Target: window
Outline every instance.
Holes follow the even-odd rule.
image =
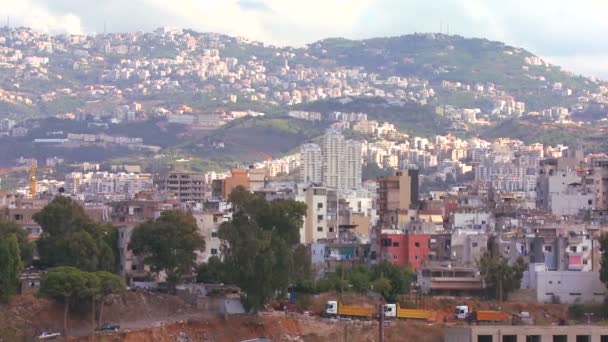
[[[416,248],[419,248],[420,247],[420,243],[419,242],[415,242],[415,244],[414,244]]]
[[[323,232],[323,227],[319,227],[321,226],[317,227],[317,232]]]
[[[417,254],[415,257],[415,260],[419,260],[420,258]]]
[[[493,342],[493,336],[491,335],[478,335],[477,342]]]
[[[395,255],[394,254],[393,259],[397,260],[399,258],[397,257],[399,256]]]
[[[211,233],[211,237],[214,238],[218,237],[218,233],[214,231],[214,232]]]
[[[478,247],[478,243],[477,242],[473,242],[472,245],[473,249],[474,248]]]
[[[517,335],[503,335],[502,342],[517,342]]]
[[[549,282],[548,280],[548,284],[552,284],[554,283],[550,280]]]
[[[132,264],[131,266],[131,270],[134,271],[138,270],[137,269],[137,265],[136,264]]]
[[[399,247],[399,242],[393,242],[392,247]]]
[[[553,342],[568,342],[567,339],[567,335],[554,335],[553,338]]]
[[[217,255],[218,254],[218,250],[216,248],[212,248],[211,250],[211,254],[213,255]]]
[[[322,209],[323,207],[323,203],[317,203],[317,207],[318,209]]]
[[[591,336],[589,335],[577,335],[576,338],[576,342],[591,342]]]
[[[527,335],[525,341],[528,342],[541,342],[541,336],[539,335]]]
[[[14,220],[16,221],[20,221],[23,220],[23,215],[19,214],[15,214],[14,216]]]
[[[545,245],[544,247],[544,251],[547,252],[552,252],[552,246],[550,245]]]
[[[323,220],[323,215],[318,215],[317,218],[318,222],[319,221]]]
[[[588,205],[592,205],[593,203],[591,202],[593,202],[590,198],[588,201]]]
[[[588,250],[588,246],[582,246],[582,252],[587,252]]]
[[[578,252],[577,251],[577,246],[570,246],[570,251],[574,253]]]
[[[329,232],[332,233],[334,232],[334,227],[329,227]]]
[[[587,259],[583,259],[583,265],[588,265],[588,260]]]

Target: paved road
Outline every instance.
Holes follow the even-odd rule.
[[[146,318],[125,322],[118,322],[121,327],[120,331],[137,330],[147,328],[151,328],[182,321],[193,320],[203,320],[217,318],[216,314],[208,312],[198,312],[196,313],[191,313],[174,315],[169,317],[161,318]],[[75,337],[82,337],[90,335],[90,327],[85,326],[70,330],[70,336]]]

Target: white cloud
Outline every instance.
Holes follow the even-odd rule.
[[[343,36],[349,38],[396,35],[425,31],[437,32],[442,20],[444,32],[449,24],[451,33],[500,40],[512,45],[520,46],[540,55],[549,56],[577,72],[588,74],[600,73],[606,75],[606,62],[598,56],[608,55],[608,41],[604,36],[608,29],[608,20],[604,20],[608,9],[608,0],[586,0],[582,1],[562,0],[315,0],[0,0],[0,19],[9,14],[13,23],[48,32],[99,32],[106,20],[110,31],[148,30],[166,25],[238,35],[281,45],[301,45],[329,37]]]
[[[557,56],[550,56],[546,57],[546,60],[553,64],[562,66],[563,69],[575,72],[584,76],[593,76],[608,81],[608,53],[604,54],[592,55]]]
[[[198,29],[208,30],[244,36],[254,39],[283,44],[302,44],[331,35],[346,35],[354,31],[364,9],[371,4],[373,0],[314,0],[300,1],[278,0],[267,0],[259,3],[264,5],[264,9],[257,11],[252,11],[246,7],[240,6],[238,0],[226,0],[222,1],[212,0],[175,0],[171,1],[159,0],[139,0],[144,4],[163,11],[183,20],[180,26],[186,26]]]
[[[26,26],[40,31],[54,33],[61,32],[74,33],[72,34],[82,33],[82,30],[80,17],[72,13],[59,14],[59,15],[51,13],[49,9],[42,5],[28,0],[0,0],[0,17],[9,17],[13,24]]]

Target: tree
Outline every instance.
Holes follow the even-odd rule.
[[[489,295],[501,302],[508,297],[509,294],[518,289],[526,267],[525,261],[521,257],[517,259],[514,265],[509,265],[509,260],[500,255],[495,237],[491,236],[488,240],[488,249],[477,262],[481,275],[484,277]]]
[[[99,302],[98,325],[101,326],[103,319],[103,310],[105,302],[108,297],[113,294],[118,294],[124,292],[126,288],[126,285],[123,279],[117,275],[107,272],[103,271],[99,271],[94,273],[98,280],[99,290],[96,298]]]
[[[601,255],[600,264],[600,279],[608,288],[608,234],[602,234],[599,239]]]
[[[348,282],[352,287],[354,291],[359,292],[365,292],[370,289],[371,281],[371,276],[368,268],[364,266],[358,266],[353,268],[352,268],[348,274]]]
[[[222,283],[227,278],[224,274],[224,268],[222,262],[220,258],[216,256],[211,256],[207,262],[200,265],[197,269],[197,282],[202,283],[214,284],[218,283]]]
[[[374,291],[379,293],[382,294],[385,299],[391,297],[393,293],[393,288],[391,280],[385,277],[380,277],[373,282],[373,287]]]
[[[68,331],[67,322],[70,303],[75,299],[82,295],[87,290],[87,279],[82,271],[74,267],[64,266],[51,269],[47,274],[42,277],[39,292],[42,296],[63,302],[64,306],[63,329],[63,333],[66,338],[68,337]]]
[[[93,336],[95,332],[96,302],[97,302],[101,292],[99,279],[94,273],[88,272],[81,272],[84,282],[83,286],[78,293],[79,300],[88,301],[90,305],[91,310],[90,314],[91,324],[91,336]]]
[[[115,248],[112,238],[116,233],[116,228],[95,222],[87,216],[83,208],[76,202],[66,197],[58,196],[32,218],[41,226],[43,233],[37,244],[40,260],[42,264],[49,267],[62,266],[72,266],[85,271],[95,271],[100,270],[115,271],[117,263]]]
[[[301,252],[295,253],[297,256],[294,260],[294,252],[299,244],[299,232],[306,210],[306,205],[292,200],[280,200],[269,202],[262,197],[254,194],[238,186],[230,195],[229,201],[232,205],[232,220],[221,225],[218,236],[223,240],[222,251],[227,277],[242,289],[245,293],[244,302],[249,311],[256,312],[278,292],[286,292],[289,286],[293,285],[295,271],[306,267],[301,264]]]
[[[19,277],[23,269],[23,264],[21,260],[21,252],[20,252],[18,240],[15,234],[11,234],[6,238],[0,240],[0,300],[6,300],[18,292],[19,284]]]
[[[391,287],[387,295],[385,295],[385,299],[392,301],[396,301],[399,295],[407,293],[410,291],[410,287],[413,275],[413,270],[410,266],[403,268],[389,263],[385,261],[373,266],[371,271],[372,273],[372,278],[376,280],[382,278],[386,278],[390,281]]]
[[[196,221],[191,214],[180,211],[171,210],[162,212],[159,218],[155,222],[151,220],[140,225],[133,231],[129,247],[137,255],[144,256],[144,263],[151,266],[152,271],[157,274],[162,271],[166,273],[168,282],[174,284],[187,274],[191,274],[196,264],[196,251],[205,251],[205,242],[198,230]]]
[[[4,220],[0,219],[0,240],[8,239],[9,236],[12,235],[16,236],[19,246],[21,257],[22,262],[27,265],[32,261],[34,248],[33,244],[29,242],[28,237],[28,232],[16,222],[11,220]]]

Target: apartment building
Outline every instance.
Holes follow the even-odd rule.
[[[311,185],[305,188],[294,199],[307,204],[307,210],[303,225],[300,231],[300,242],[306,244],[316,242],[321,239],[333,238],[337,236],[338,232],[337,226],[338,224],[338,195],[337,190],[331,188]]]
[[[397,227],[401,224],[409,221],[409,217],[403,217],[407,216],[409,209],[417,208],[419,203],[419,193],[418,170],[414,169],[409,169],[396,172],[394,176],[385,177],[378,180],[377,199],[377,207],[379,222],[379,226],[384,228]]]
[[[300,177],[300,182],[307,184],[322,184],[322,155],[320,146],[316,144],[305,144],[301,146],[300,153],[301,162]]]
[[[178,198],[182,202],[192,202],[203,203],[206,197],[206,187],[204,174],[190,171],[180,171],[176,170],[170,172],[164,177],[159,180],[159,190],[163,191]]]

